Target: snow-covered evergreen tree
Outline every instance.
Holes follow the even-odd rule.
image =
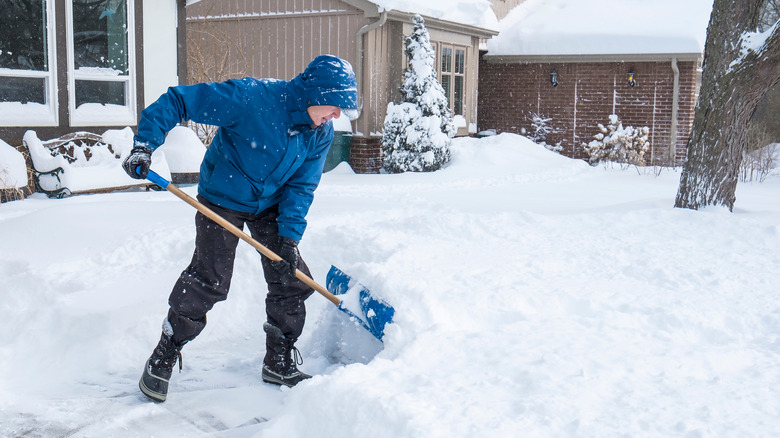
[[[617,115],[611,114],[606,128],[603,124],[598,125],[600,132],[594,136],[594,140],[587,144],[583,144],[583,148],[589,155],[589,162],[594,165],[602,161],[607,161],[637,165],[644,164],[644,155],[649,150],[650,144],[648,140],[649,127],[634,128],[633,126],[623,127]]]
[[[384,155],[384,167],[386,171],[395,173],[409,171],[435,171],[449,161],[451,140],[456,131],[449,105],[443,89],[436,76],[435,63],[435,55],[423,18],[418,14],[413,17],[414,29],[411,36],[405,37],[405,51],[408,61],[408,66],[400,89],[402,100],[400,104],[389,103],[385,120],[382,144]]]

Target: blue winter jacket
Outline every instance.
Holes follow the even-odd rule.
[[[354,74],[350,65],[339,58],[324,55],[315,59],[303,73],[290,81],[248,78],[211,83],[172,87],[154,103],[142,112],[135,140],[154,149],[164,142],[166,133],[182,120],[190,120],[219,127],[200,167],[198,193],[216,205],[243,212],[258,213],[278,204],[278,235],[300,241],[306,226],[305,218],[313,199],[313,193],[320,180],[326,155],[334,137],[331,121],[314,128],[306,109],[309,105],[331,105],[347,108],[356,108],[357,98]]]

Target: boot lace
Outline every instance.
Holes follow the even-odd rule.
[[[303,359],[301,354],[297,347],[293,346],[292,345],[291,350],[292,355],[291,359],[294,365],[302,365],[303,363]]]
[[[155,357],[156,355],[155,365],[162,366],[169,369],[173,368],[174,363],[178,362],[179,368],[179,372],[181,372],[183,368],[183,359],[179,348],[177,348],[170,342],[160,342],[154,352]]]

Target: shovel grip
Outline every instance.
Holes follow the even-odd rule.
[[[195,208],[200,212],[236,236],[248,243],[264,256],[273,261],[277,261],[282,260],[282,258],[253,238],[206,206],[190,196],[174,185],[153,171],[149,169],[147,179],[165,189],[181,199]],[[297,268],[295,276],[305,284],[318,292],[338,307],[342,301]]]

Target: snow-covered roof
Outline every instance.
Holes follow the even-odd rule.
[[[703,53],[707,27],[714,0],[527,0],[512,10],[498,25],[499,35],[489,40],[486,47],[490,56],[595,55]]]
[[[494,30],[498,30],[498,21],[489,0],[374,0],[369,1],[378,6],[380,12],[384,10],[389,11],[394,10],[409,13],[418,13],[425,16],[471,26]]]

